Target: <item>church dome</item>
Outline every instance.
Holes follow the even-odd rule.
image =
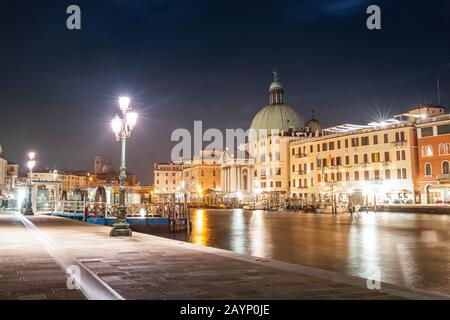
[[[269,135],[271,130],[278,130],[287,132],[290,129],[298,129],[303,127],[303,122],[302,118],[299,113],[290,107],[286,105],[282,104],[278,104],[274,105],[268,105],[262,109],[255,115],[251,124],[251,129],[257,130],[266,130]]]
[[[270,103],[258,112],[253,118],[250,129],[253,130],[253,134],[259,134],[264,129],[269,135],[273,129],[286,132],[290,129],[298,130],[304,127],[303,119],[299,113],[289,106],[284,104],[284,88],[278,78],[278,73],[274,71],[274,80],[271,85],[269,91]]]
[[[305,127],[308,127],[310,130],[310,132],[322,131],[322,126],[319,120],[312,118],[305,124]]]
[[[109,163],[105,165],[104,165],[101,170],[102,174],[112,174],[116,173],[116,170],[114,166],[110,163]]]

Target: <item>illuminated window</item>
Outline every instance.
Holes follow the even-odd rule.
[[[372,162],[380,162],[380,153],[373,153],[371,154],[372,160]]]
[[[433,156],[433,149],[432,145],[426,145],[422,146],[422,150],[421,151],[422,153],[422,157],[429,157]]]
[[[450,144],[448,143],[442,143],[440,144],[439,145],[439,155],[448,155],[450,152]]]

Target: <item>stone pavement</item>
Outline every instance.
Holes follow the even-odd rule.
[[[32,234],[24,227],[22,223],[10,215],[5,215],[0,212],[0,299],[84,299],[84,295],[80,291],[67,289],[66,281],[67,277],[59,266],[42,246],[38,244]]]
[[[130,238],[109,238],[110,227],[88,224],[63,218],[43,216],[34,216],[28,218],[41,231],[56,242],[58,246],[91,271],[111,288],[125,299],[327,299],[397,299],[450,298],[445,296],[409,290],[382,283],[381,290],[367,290],[365,279],[350,277],[326,271],[275,261],[243,255],[219,249],[204,247],[149,235],[136,233]],[[13,214],[0,213],[0,299],[52,299],[56,298],[69,299],[84,299],[80,291],[66,289],[65,284],[66,276],[42,246],[33,241],[32,232],[23,226]]]

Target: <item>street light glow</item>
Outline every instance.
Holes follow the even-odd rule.
[[[113,131],[116,135],[120,134],[120,133],[122,129],[122,120],[116,115],[113,119],[111,123],[111,126]]]
[[[29,160],[27,163],[27,167],[31,170],[33,169],[36,163],[37,162],[33,160]]]
[[[35,152],[29,152],[29,154],[28,155],[30,160],[33,160],[35,157]]]
[[[128,110],[129,108],[130,102],[130,98],[125,96],[123,96],[119,98],[119,103],[120,109],[124,112]]]
[[[134,112],[130,112],[126,113],[126,122],[130,129],[133,129],[137,122],[138,114]]]

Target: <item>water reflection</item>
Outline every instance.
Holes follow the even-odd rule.
[[[266,230],[266,224],[265,226],[266,221],[264,218],[264,212],[260,210],[256,210],[251,215],[249,229],[250,253],[251,255],[261,257],[266,257],[268,247],[268,243],[266,243],[270,240],[266,238],[268,237]]]
[[[347,256],[347,261],[351,273],[354,273],[366,278],[370,278],[377,274],[378,281],[381,274],[382,266],[380,262],[380,259],[378,243],[378,227],[376,223],[376,214],[368,214],[363,217],[365,223],[359,224],[352,216],[352,223],[350,229],[348,240],[349,253]]]
[[[209,231],[208,228],[208,216],[209,215],[205,214],[204,210],[197,210],[195,213],[194,217],[192,235],[192,243],[200,245],[206,245],[207,243]]]
[[[269,258],[348,274],[361,277],[371,277],[379,266],[382,272],[382,281],[423,289],[431,289],[446,293],[450,292],[450,271],[449,238],[450,220],[447,216],[385,213],[370,214],[362,213],[356,219],[346,215],[337,216],[314,214],[274,213],[236,209],[232,210],[208,210],[193,210],[192,217],[192,232],[190,238],[186,240],[186,234],[166,234],[165,236],[190,241],[196,244],[221,248],[245,254]]]
[[[230,240],[230,248],[231,250],[239,253],[246,254],[247,252],[246,244],[247,240],[247,236],[244,212],[242,209],[235,209],[231,216]]]

